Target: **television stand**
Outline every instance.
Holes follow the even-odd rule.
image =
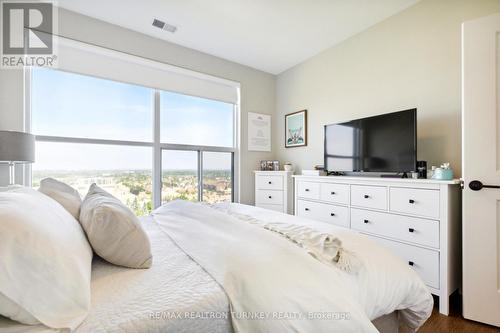
[[[403,172],[402,174],[383,174],[379,176],[382,178],[402,178],[404,179],[409,178],[407,172]]]

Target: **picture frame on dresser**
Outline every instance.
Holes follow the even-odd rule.
[[[445,315],[449,314],[449,296],[460,287],[461,277],[461,193],[459,180],[405,179],[366,177],[334,176],[313,176],[295,175],[294,180],[294,214],[355,230],[371,238],[405,261],[417,272],[428,287],[431,293],[439,297],[439,312]]]

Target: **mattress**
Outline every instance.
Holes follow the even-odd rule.
[[[91,299],[92,303],[88,318],[74,331],[78,333],[99,332],[212,332],[218,333],[233,332],[229,318],[229,302],[223,290],[206,272],[175,245],[168,236],[162,232],[151,217],[142,218],[142,223],[151,240],[154,261],[151,269],[139,270],[121,267],[110,264],[95,256],[92,265]],[[16,323],[0,316],[0,332],[25,332],[30,333],[57,332],[42,326],[29,326]]]

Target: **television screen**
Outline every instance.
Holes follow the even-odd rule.
[[[416,109],[412,109],[337,124],[325,125],[324,157],[325,169],[331,172],[387,172],[396,173],[414,171],[416,167]]]

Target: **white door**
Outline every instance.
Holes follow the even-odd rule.
[[[494,15],[463,23],[462,40],[462,63],[463,103],[462,107],[463,145],[463,175],[465,187],[463,193],[463,313],[465,318],[490,324],[500,326],[500,188],[481,187],[481,183],[485,186],[500,184],[500,13]]]

